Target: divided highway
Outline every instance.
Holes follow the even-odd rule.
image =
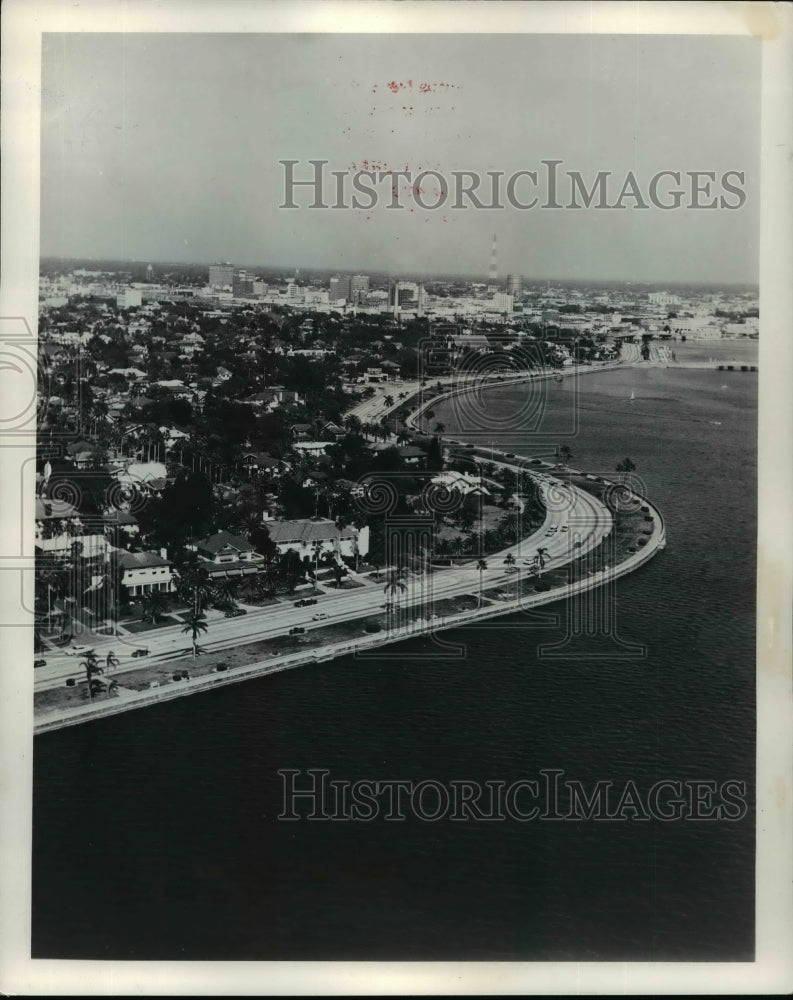
[[[308,632],[336,624],[382,613],[386,601],[390,600],[404,608],[426,605],[427,614],[432,613],[434,604],[444,599],[478,592],[481,578],[474,559],[466,564],[451,568],[440,568],[429,574],[410,574],[405,579],[406,590],[393,597],[385,595],[383,584],[318,596],[316,605],[297,608],[292,601],[249,611],[245,616],[211,621],[208,632],[198,639],[202,649],[212,652],[286,635],[295,626],[303,627]],[[611,531],[612,519],[606,507],[594,497],[545,473],[533,473],[544,493],[548,510],[544,524],[533,535],[497,553],[487,556],[487,569],[482,572],[482,586],[485,591],[513,581],[517,575],[502,562],[510,552],[515,559],[517,570],[524,574],[542,548],[547,569],[558,567],[596,548]],[[190,636],[182,633],[180,625],[162,627],[135,636],[89,637],[83,641],[96,651],[101,664],[111,649],[119,660],[119,665],[113,668],[112,676],[182,654],[190,648]],[[85,678],[79,664],[82,657],[50,652],[46,655],[47,665],[35,670],[34,687],[36,691],[62,686],[68,677]],[[148,648],[148,657],[133,658],[134,650]],[[320,614],[326,616],[319,621],[313,617]]]

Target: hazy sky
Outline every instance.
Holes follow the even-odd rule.
[[[286,35],[50,34],[43,46],[41,254],[168,261],[228,260],[237,263],[390,271],[487,273],[493,232],[499,236],[499,271],[542,277],[674,281],[755,282],[758,274],[760,47],[756,39],[724,36]],[[386,185],[379,185],[383,203],[373,211],[278,209],[283,197],[283,159],[300,160],[308,177],[308,159],[327,159],[329,172],[376,161],[393,169],[480,170],[539,170],[541,159],[558,159],[590,182],[600,169],[614,172],[614,201],[629,169],[644,187],[659,170],[745,171],[747,201],[741,210],[583,210],[423,211],[408,197],[405,212],[386,211]],[[386,85],[391,81],[406,84],[395,94]]]

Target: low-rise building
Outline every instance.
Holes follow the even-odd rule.
[[[198,554],[201,565],[212,579],[256,574],[264,567],[265,558],[257,552],[245,537],[222,531],[205,538],[194,541],[188,547]]]
[[[319,557],[329,555],[353,558],[357,555],[367,555],[369,547],[369,527],[358,529],[351,525],[340,529],[331,519],[297,519],[295,520],[271,520],[266,523],[270,537],[281,555],[291,549],[295,551],[302,557],[307,556],[313,560],[318,550]]]
[[[307,440],[295,442],[292,446],[294,450],[306,454],[317,456],[324,455],[326,448],[334,443],[332,440],[316,441]]]
[[[119,552],[115,557],[121,572],[121,583],[130,597],[141,597],[156,591],[170,593],[174,588],[174,580],[172,570],[172,564],[167,558],[167,551],[163,548],[159,554],[152,552]]]
[[[471,473],[450,471],[441,473],[431,479],[431,483],[438,488],[446,490],[455,490],[465,495],[471,494],[489,496],[490,492],[484,485],[480,477]]]

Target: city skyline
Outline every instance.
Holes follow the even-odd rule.
[[[45,35],[43,51],[41,256],[182,259],[186,264],[225,260],[271,268],[294,260],[303,269],[487,276],[493,231],[498,232],[500,278],[512,272],[528,278],[634,282],[757,283],[759,48],[752,39],[718,37],[494,36],[484,56],[479,39],[468,36],[404,36],[226,35]],[[601,170],[646,180],[661,170],[744,173],[746,201],[739,211],[647,210],[608,211],[428,210],[319,211],[278,209],[283,200],[283,159],[297,160],[301,178],[308,162],[327,159],[327,170],[355,170],[374,163],[393,169],[516,173],[555,157],[590,184]]]
[[[351,264],[347,267],[311,266],[298,262],[264,264],[250,261],[190,260],[158,260],[150,258],[134,258],[116,259],[92,256],[58,255],[42,255],[41,262],[49,267],[57,263],[63,267],[88,264],[107,265],[109,271],[117,272],[121,265],[133,268],[153,268],[152,273],[140,279],[156,282],[166,269],[208,270],[210,266],[221,264],[232,266],[235,272],[258,272],[277,275],[276,280],[306,285],[315,280],[326,283],[334,276],[350,277],[361,275],[386,283],[390,280],[433,282],[467,282],[473,284],[488,284],[490,280],[486,271],[464,273],[403,271],[384,271]],[[558,274],[547,277],[532,276],[517,271],[498,275],[496,282],[506,287],[509,277],[520,277],[523,293],[530,293],[539,286],[619,288],[623,286],[632,286],[638,289],[668,290],[672,288],[705,290],[712,289],[743,289],[756,292],[760,284],[750,281],[635,280],[620,278],[568,278]]]

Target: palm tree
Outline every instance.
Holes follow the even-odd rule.
[[[348,570],[344,565],[335,560],[332,562],[332,570],[334,575],[337,588],[340,589],[342,579],[348,575]]]
[[[158,591],[152,591],[143,598],[143,621],[149,621],[155,625],[162,619],[166,606],[166,601],[162,592]]]
[[[557,457],[560,462],[565,465],[569,464],[569,463],[572,458],[572,453],[568,445],[563,445],[557,449]]]
[[[215,584],[213,588],[213,602],[216,607],[222,610],[228,610],[233,609],[236,605],[235,595],[231,585],[226,579]]]
[[[424,419],[429,423],[435,416],[435,411],[429,408],[423,415]]]
[[[111,649],[107,654],[106,658],[105,671],[106,676],[109,677],[111,669],[111,667],[117,667],[119,664],[119,660]]]
[[[476,567],[479,572],[480,583],[479,602],[480,607],[483,599],[482,593],[483,589],[483,572],[488,568],[485,560],[480,558],[477,563]]]
[[[400,431],[397,437],[397,444],[402,445],[408,444],[412,440],[412,436],[406,427],[403,427]]]
[[[204,614],[194,610],[188,617],[184,626],[181,631],[191,635],[193,659],[196,657],[198,652],[197,639],[199,635],[207,631],[208,625]]]
[[[455,553],[459,556],[462,552],[464,547],[464,540],[462,536],[458,535],[453,538],[451,542],[451,546]]]
[[[195,613],[199,611],[211,594],[211,587],[207,571],[197,566],[188,566],[180,575],[178,586],[180,599],[187,603],[192,602]]]
[[[312,551],[314,559],[314,572],[316,577],[318,569],[319,558],[323,552],[324,546],[322,540],[316,540],[312,546]]]
[[[402,569],[392,570],[383,592],[387,594],[390,592],[392,596],[396,596],[400,592],[406,592],[407,586],[403,578],[403,573]]]
[[[88,689],[89,699],[93,700],[94,684],[93,678],[95,674],[99,674],[105,672],[99,664],[96,652],[92,649],[87,652],[85,660],[81,661],[80,666],[85,669],[88,683]]]
[[[539,547],[537,551],[536,560],[540,570],[544,569],[546,563],[550,560],[550,556],[548,554],[548,549],[545,547]]]
[[[394,397],[389,394],[384,397],[384,406],[391,408],[394,404]]]
[[[446,428],[442,422],[437,422],[434,428],[435,435],[441,435],[445,432]]]
[[[513,554],[510,551],[505,558],[504,561],[508,568],[515,566],[516,568],[515,583],[515,597],[517,598],[519,592],[520,582],[520,567],[516,565],[516,560]]]

